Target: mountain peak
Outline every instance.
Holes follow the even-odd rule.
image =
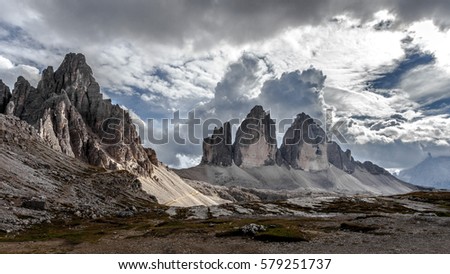
[[[84,55],[80,53],[70,53],[66,54],[62,64],[67,63],[75,63],[85,65],[86,63],[86,59]]]
[[[7,84],[3,83],[2,79],[0,79],[0,90],[4,90],[8,89],[9,91],[9,88],[5,85]]]
[[[298,114],[297,113],[296,120],[304,120],[312,118],[307,114],[303,112]]]
[[[429,156],[421,162],[415,166],[411,168],[403,170],[399,173],[398,177],[401,179],[413,184],[429,187],[441,188],[450,189],[450,156],[431,157],[429,153]]]
[[[212,136],[204,139],[203,146],[203,152],[202,163],[223,166],[232,166],[233,149],[232,144],[231,130],[231,126],[229,122],[225,122],[223,126],[219,128],[215,127]]]
[[[222,185],[279,190],[279,189],[319,191],[353,194],[359,193],[392,194],[405,193],[416,189],[416,187],[404,183],[393,176],[384,169],[368,161],[362,163],[353,159],[350,150],[343,151],[336,142],[326,142],[326,134],[318,122],[305,113],[298,114],[285,134],[280,148],[277,147],[275,122],[270,119],[270,114],[265,112],[261,105],[254,107],[243,121],[236,132],[235,140],[232,146],[225,141],[231,139],[230,130],[225,127],[216,128],[211,136],[206,138],[203,144],[203,157],[200,165],[178,173],[191,180],[205,180],[210,183]]]
[[[91,67],[87,64],[86,59],[84,55],[80,53],[70,53],[65,56],[63,61],[55,73],[55,78],[57,79],[63,77],[65,81],[64,82],[68,84],[72,84],[77,76],[82,76],[85,78],[93,78],[92,75],[93,73]]]
[[[10,101],[14,104],[14,115],[34,126],[50,147],[67,155],[77,158],[90,164],[114,170],[125,169],[135,174],[148,176],[152,173],[153,167],[149,153],[141,145],[139,138],[129,115],[126,111],[108,101],[103,100],[99,85],[96,81],[90,68],[83,54],[69,53],[55,72],[50,65],[43,71],[41,80],[38,85],[37,89],[21,76],[16,81],[11,100],[1,100],[2,112],[5,112],[5,102]]]
[[[92,71],[86,61],[86,57],[83,54],[79,53],[69,53],[67,54],[66,54],[64,59],[60,66],[59,66],[58,70],[63,69],[74,69],[83,68],[88,69],[91,74],[93,72]]]
[[[280,148],[281,157],[292,167],[296,169],[300,169],[308,171],[317,171],[329,169],[329,161],[327,153],[327,143],[325,143],[326,135],[322,128],[317,124],[314,121],[310,116],[303,112],[298,114],[291,126],[286,132],[285,136],[283,138],[283,142]]]
[[[251,110],[247,116],[247,118],[253,118],[262,119],[267,115],[266,112],[261,105],[255,105]]]
[[[27,81],[23,76],[18,76],[17,81],[16,79],[16,83],[28,83],[28,79]]]
[[[233,147],[234,151],[233,158],[234,162],[237,166],[250,167],[256,167],[268,165],[273,165],[276,163],[277,149],[277,145],[275,137],[275,122],[270,117],[270,113],[266,113],[261,105],[255,105],[245,119],[241,124],[236,133],[236,137]]]

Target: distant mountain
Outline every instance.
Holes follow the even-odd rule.
[[[204,181],[213,184],[227,186],[239,186],[249,188],[322,192],[357,194],[363,193],[381,195],[404,193],[412,191],[417,188],[398,179],[382,168],[368,161],[363,163],[354,160],[349,149],[344,152],[336,142],[327,143],[325,131],[311,117],[304,113],[299,114],[287,131],[279,148],[277,144],[275,123],[265,111],[262,106],[255,106],[243,121],[237,131],[234,143],[232,143],[230,125],[227,121],[221,128],[216,128],[210,137],[205,138],[203,145],[203,157],[200,165],[192,168],[175,171],[182,177],[192,180]]]
[[[437,188],[450,189],[450,157],[434,157],[430,156],[420,163],[413,167],[402,171],[398,174],[398,178],[416,185]]]

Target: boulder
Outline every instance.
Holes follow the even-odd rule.
[[[22,207],[34,210],[46,210],[46,202],[42,200],[38,200],[30,199],[32,200],[27,200],[22,202]]]

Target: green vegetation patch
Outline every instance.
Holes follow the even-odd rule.
[[[372,232],[380,228],[378,227],[352,223],[343,223],[340,225],[340,229],[342,230],[354,232],[367,233]]]
[[[388,201],[381,199],[376,199],[372,202],[368,202],[358,198],[340,198],[330,202],[324,203],[321,207],[317,209],[319,212],[326,213],[381,213],[393,213],[410,214],[416,212],[398,203],[392,201]]]
[[[104,236],[120,230],[141,230],[153,226],[151,222],[155,216],[155,213],[148,213],[148,214],[127,218],[121,218],[113,217],[96,219],[94,220],[78,218],[71,219],[55,220],[49,224],[41,224],[35,225],[26,230],[14,233],[0,233],[0,242],[18,242],[41,241],[47,241],[57,239],[65,240],[69,244],[79,244],[85,242],[95,242]]]
[[[246,223],[240,222],[238,227],[236,222],[233,228],[217,232],[215,237],[242,237],[265,242],[295,242],[308,241],[312,237],[301,230],[297,220],[273,219],[267,219],[263,220],[252,220],[255,221],[250,223],[248,219]],[[255,229],[249,229],[249,227],[253,227]]]
[[[43,224],[37,225],[25,231],[12,235],[5,235],[0,238],[0,242],[17,242],[40,241],[45,241],[55,239],[62,239],[71,244],[79,244],[85,242],[95,242],[110,231],[118,229],[120,227],[126,227],[126,225],[117,225],[97,223],[88,222],[86,223],[76,220],[67,223],[61,222],[56,222],[52,224]]]
[[[413,201],[416,201],[428,203],[439,205],[450,210],[450,192],[424,191],[422,192],[415,192],[397,196],[397,197],[402,198],[406,198]]]
[[[309,241],[308,236],[306,233],[304,233],[298,229],[295,229],[283,227],[277,227],[273,228],[269,228],[266,232],[257,233],[254,237],[255,240],[269,242],[296,242]]]

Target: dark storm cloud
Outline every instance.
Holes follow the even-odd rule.
[[[322,91],[326,77],[323,72],[312,67],[302,71],[297,70],[283,73],[280,77],[276,77],[272,68],[270,61],[265,57],[258,56],[250,53],[244,53],[237,61],[230,64],[227,69],[225,74],[215,89],[215,98],[206,106],[213,109],[215,115],[221,119],[242,118],[256,105],[262,105],[266,110],[270,110],[273,118],[282,119],[291,118],[302,112],[307,113],[317,118],[322,118],[324,104],[322,96]],[[201,108],[199,111],[204,112]]]
[[[225,74],[221,80],[217,85],[215,89],[215,96],[213,102],[215,114],[219,117],[235,118],[243,115],[253,107],[258,102],[251,98],[249,93],[253,90],[258,89],[259,81],[258,79],[264,76],[273,73],[270,63],[263,57],[259,57],[253,54],[245,53],[235,62],[230,64],[227,69]]]
[[[450,1],[446,0],[371,0],[228,0],[218,1],[196,0],[154,0],[150,1],[138,0],[123,1],[115,0],[80,1],[56,0],[33,1],[29,0],[0,0],[0,19],[2,55],[16,64],[58,64],[60,56],[67,51],[81,51],[88,55],[97,56],[97,66],[105,64],[114,69],[103,69],[103,79],[121,79],[136,91],[132,98],[109,93],[117,102],[133,108],[144,119],[149,116],[156,117],[168,115],[171,104],[179,99],[152,92],[139,92],[138,88],[149,88],[142,80],[146,77],[134,72],[151,68],[157,60],[139,61],[150,56],[168,56],[174,51],[172,47],[186,47],[176,52],[189,55],[191,46],[195,49],[209,49],[214,46],[225,44],[238,44],[269,39],[286,29],[304,25],[317,25],[334,17],[345,13],[366,22],[373,20],[373,14],[384,8],[397,15],[394,22],[386,21],[375,22],[374,28],[384,31],[389,31],[422,19],[431,19],[442,27],[450,26]],[[291,71],[306,67],[292,68],[281,77],[282,71],[277,71],[278,79],[263,58],[248,54],[229,66],[221,78],[219,72],[211,72],[211,85],[204,85],[217,96],[209,102],[210,96],[204,97],[201,106],[206,117],[215,111],[223,120],[231,118],[225,113],[241,119],[255,104],[262,104],[273,113],[285,111],[277,117],[287,117],[303,111],[314,115],[315,108],[310,110],[308,106],[320,109],[322,97],[308,83],[306,76],[314,76],[319,87],[323,85],[320,80],[323,75],[317,70],[307,72]],[[392,159],[392,168],[404,158],[412,159],[417,151],[407,146],[403,146],[406,154],[399,150],[395,158],[388,155],[393,149],[376,150],[381,144],[373,144],[373,149],[355,145],[355,151],[362,151],[357,159]],[[157,149],[163,161],[176,165],[180,164],[180,159],[174,157],[178,153],[193,159],[201,153],[201,147],[193,145],[179,146],[171,143]],[[151,76],[160,79],[163,86],[172,88],[174,71],[156,69]],[[401,71],[397,69],[381,75],[384,81],[390,76],[397,78],[406,73],[418,81],[424,79],[423,70],[412,74],[409,68]],[[438,111],[448,105],[448,96],[427,105],[426,114]],[[417,56],[411,59],[414,66],[427,64],[430,56]],[[422,87],[412,82],[406,90],[410,93],[411,87],[419,86],[417,93],[428,95],[433,93],[424,93]],[[390,124],[381,124],[376,132],[391,128]],[[110,86],[116,87],[122,85],[122,81],[111,81]],[[99,52],[105,47],[110,54],[100,56]],[[189,100],[183,97],[181,105],[192,105]],[[127,61],[138,59],[123,64],[115,60],[122,58]],[[434,70],[429,69],[427,75],[435,75]],[[2,23],[9,23],[11,28],[4,28]],[[247,93],[256,89],[262,93]],[[214,89],[215,84],[220,78],[220,84]],[[184,86],[175,90],[188,90]],[[186,74],[186,66],[180,73]],[[390,92],[386,97],[395,97]],[[403,69],[403,63],[398,63],[399,67]],[[379,156],[376,151],[383,151]],[[111,49],[111,45],[119,45]],[[135,71],[127,71],[134,67]]]
[[[450,26],[450,19],[448,15],[450,11],[450,1],[446,0],[432,0],[428,1],[416,0],[398,0],[396,1],[384,1],[386,6],[390,9],[397,13],[403,21],[407,22],[411,22],[423,19],[432,19],[439,25],[446,28]]]
[[[362,0],[324,0],[320,1],[302,0],[287,0],[283,1],[265,0],[235,0],[219,1],[197,0],[182,0],[176,1],[159,0],[149,1],[139,0],[123,1],[119,0],[73,1],[49,0],[45,1],[25,1],[30,9],[38,12],[44,25],[39,27],[50,29],[63,37],[81,39],[87,42],[94,41],[103,41],[119,37],[145,43],[169,43],[174,46],[181,46],[188,42],[199,48],[211,46],[220,41],[239,43],[254,40],[264,39],[273,35],[283,29],[306,24],[317,24],[338,14],[347,13],[363,20],[370,20],[375,12],[383,9],[387,9],[397,14],[400,20],[406,23],[426,18],[432,19],[443,26],[450,26],[450,1],[444,0],[425,1],[417,0],[376,1]]]
[[[269,80],[265,82],[262,88],[258,99],[263,105],[270,106],[271,110],[279,119],[290,118],[302,112],[304,112],[316,118],[323,118],[323,103],[321,100],[321,92],[324,86],[326,76],[323,75],[322,71],[312,68],[301,71],[295,71],[287,73],[283,73],[279,79]]]
[[[280,2],[276,1],[258,1],[254,0],[246,1],[218,1],[196,0],[185,1],[159,0],[152,1],[136,0],[127,1],[115,0],[79,1],[29,1],[29,6],[40,13],[47,26],[55,30],[62,35],[74,35],[87,40],[110,39],[117,37],[127,37],[131,39],[154,43],[170,43],[174,45],[181,45],[185,43],[194,41],[197,47],[201,47],[205,44],[209,45],[223,39],[234,42],[241,42],[248,39],[252,40],[262,38],[287,26],[300,24],[304,22],[314,23],[322,20],[317,14],[326,6],[327,1],[299,1],[289,0]]]
[[[347,12],[363,20],[370,20],[373,14],[378,11],[384,9],[388,10],[397,15],[399,20],[406,24],[424,19],[431,19],[443,27],[447,27],[450,26],[450,19],[448,16],[450,9],[450,1],[444,0],[431,0],[427,1],[417,0],[379,0],[375,1],[365,0],[339,0],[337,1],[330,1],[329,11]]]

